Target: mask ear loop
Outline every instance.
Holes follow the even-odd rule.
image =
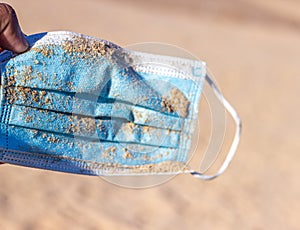
[[[236,126],[235,132],[231,146],[225,159],[221,166],[215,174],[208,175],[192,170],[189,171],[190,174],[197,178],[205,180],[211,180],[219,176],[224,173],[225,169],[226,170],[233,158],[237,149],[239,143],[242,127],[241,121],[240,118],[235,110],[231,105],[223,96],[218,88],[211,78],[207,74],[206,76],[206,80],[212,89],[215,95],[227,111],[230,114],[234,121]]]

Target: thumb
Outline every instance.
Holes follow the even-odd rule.
[[[23,33],[20,28],[16,14],[13,8],[9,5],[4,3],[0,3],[0,48],[10,50],[17,53],[21,53],[27,50],[29,46],[24,34]]]

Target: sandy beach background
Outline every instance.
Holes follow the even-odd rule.
[[[149,1],[127,0],[54,0],[50,1],[40,0],[7,0],[16,9],[22,28],[26,34],[58,30],[70,30],[106,39],[123,46],[134,43],[145,42],[163,42],[175,45],[186,49],[207,62],[223,92],[236,108],[242,118],[244,127],[241,143],[236,156],[226,173],[214,181],[204,182],[187,175],[181,175],[165,184],[144,190],[136,190],[120,188],[98,178],[74,175],[6,165],[0,166],[0,230],[20,229],[24,230],[57,229],[191,229],[300,229],[300,143],[299,139],[300,119],[299,99],[300,81],[300,2],[296,0],[235,0],[200,1],[194,0],[159,0]]]

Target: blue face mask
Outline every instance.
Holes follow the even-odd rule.
[[[0,161],[19,165],[66,172],[93,175],[145,175],[190,173],[204,179],[212,179],[224,171],[233,155],[238,143],[238,129],[231,151],[219,172],[211,176],[206,176],[190,169],[187,165],[193,134],[198,120],[198,106],[205,78],[215,87],[206,74],[206,67],[204,62],[130,51],[119,47],[109,42],[69,32],[54,32],[29,36],[28,40],[32,47],[28,52],[17,56],[7,52],[0,56],[1,68]],[[233,114],[238,122],[238,117],[232,109]],[[225,106],[227,102],[221,97]],[[216,87],[215,92],[220,95]]]

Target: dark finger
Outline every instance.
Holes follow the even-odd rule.
[[[5,49],[13,51],[17,53],[21,53],[27,50],[29,45],[19,25],[17,17],[15,12],[13,8],[9,5],[4,3],[0,3],[0,48]]]

